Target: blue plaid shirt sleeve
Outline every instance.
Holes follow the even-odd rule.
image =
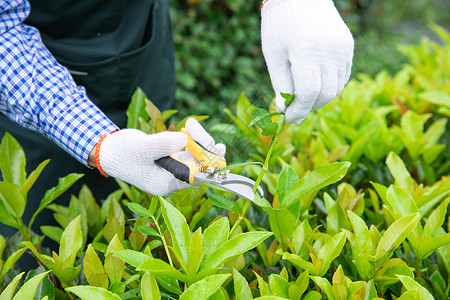
[[[111,121],[89,100],[83,87],[76,85],[67,69],[59,64],[42,43],[38,30],[22,23],[28,16],[30,9],[28,1],[24,0],[1,0],[0,5],[0,111],[10,119],[29,129],[39,132],[53,141],[87,167],[88,155],[95,145],[103,135],[118,129],[116,125]]]

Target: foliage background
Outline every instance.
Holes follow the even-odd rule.
[[[178,86],[176,97],[176,107],[182,116],[193,114],[207,114],[215,117],[208,121],[208,126],[228,119],[222,110],[233,105],[241,92],[245,92],[253,104],[262,107],[268,104],[273,96],[272,88],[260,46],[260,0],[169,0],[173,22],[176,51]],[[396,50],[398,45],[418,43],[421,36],[426,35],[436,39],[427,26],[430,21],[450,29],[450,2],[443,0],[392,1],[370,0],[336,0],[335,4],[354,35],[355,41],[355,51],[352,74],[353,79],[361,72],[373,76],[384,69],[392,75],[407,61],[406,57]]]

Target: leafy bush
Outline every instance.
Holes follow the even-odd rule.
[[[3,177],[0,187],[0,221],[19,230],[23,241],[15,243],[0,236],[1,299],[93,299],[242,299],[397,299],[448,299],[450,287],[450,228],[448,207],[450,198],[448,117],[450,113],[449,88],[450,52],[450,34],[441,28],[434,27],[444,45],[425,40],[420,45],[404,47],[402,51],[411,59],[394,77],[382,72],[374,78],[367,76],[352,81],[335,101],[313,114],[299,127],[284,124],[284,115],[253,106],[243,94],[239,97],[235,110],[225,110],[233,124],[215,124],[210,130],[228,143],[229,161],[242,161],[233,170],[263,182],[266,198],[257,197],[251,202],[206,185],[179,191],[166,198],[146,194],[122,182],[119,189],[102,202],[96,202],[86,185],[71,201],[68,207],[54,204],[54,200],[82,175],[71,174],[60,180],[57,186],[46,193],[35,216],[45,208],[53,210],[60,227],[42,227],[43,237],[36,236],[21,219],[28,189],[35,183],[48,161],[43,162],[31,175],[25,172],[25,153],[10,134],[4,135],[0,148],[0,167]],[[128,125],[150,133],[183,128],[185,120],[165,124],[177,111],[161,112],[137,89],[128,111]],[[41,266],[25,275],[14,269],[15,262],[26,251],[31,252]],[[44,237],[59,242],[59,250],[51,252],[41,246]],[[200,121],[208,116],[193,116]]]

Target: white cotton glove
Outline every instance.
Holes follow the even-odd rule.
[[[190,187],[192,186],[177,179],[170,173],[155,163],[155,160],[172,154],[179,159],[196,161],[188,151],[181,151],[185,146],[187,142],[187,136],[180,132],[165,132],[149,135],[135,129],[124,129],[117,132],[107,135],[99,145],[98,158],[101,169],[108,175],[129,183],[150,194],[164,196],[181,189]],[[195,119],[190,118],[186,123],[186,129],[196,141],[214,151],[218,154],[224,156],[225,152],[225,146],[215,145],[212,138]]]
[[[261,27],[262,43],[262,49],[276,96],[276,109],[280,112],[284,112],[287,123],[301,123],[310,112],[323,106],[341,93],[350,76],[353,55],[354,43],[351,33],[343,21],[331,0],[267,0],[263,2]],[[284,99],[279,92],[295,94],[294,102],[286,108]]]

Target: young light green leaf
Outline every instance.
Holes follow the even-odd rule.
[[[234,205],[232,201],[227,197],[221,194],[220,194],[214,193],[216,194],[207,194],[208,199],[216,206],[227,210],[232,210],[232,209]]]
[[[319,292],[314,290],[309,292],[308,292],[302,300],[318,300],[322,299],[322,294]]]
[[[415,202],[411,195],[409,194],[403,189],[395,185],[391,185],[387,191],[385,204],[387,204],[389,208],[391,208],[394,213],[404,216],[410,215],[418,212],[418,210]]]
[[[264,208],[268,214],[269,218],[270,227],[276,238],[280,244],[284,244],[284,240],[283,236],[287,237],[290,240],[292,237],[296,227],[296,223],[297,223],[295,218],[290,211],[284,208],[282,209]]]
[[[109,300],[121,300],[121,298],[117,295],[105,289],[99,287],[87,286],[74,286],[64,289],[78,296],[82,300],[90,300],[94,299]]]
[[[259,120],[252,123],[251,121],[250,124],[254,124],[256,123],[258,127],[263,128],[272,122],[271,121],[271,120],[267,118],[266,118],[269,113],[264,109],[260,108],[255,108],[252,112],[253,120],[257,119]]]
[[[227,241],[228,235],[230,230],[228,218],[222,217],[216,221],[207,228],[203,234],[203,249],[205,253],[203,257],[207,257],[218,248]]]
[[[187,274],[189,277],[193,277],[197,272],[198,271],[204,256],[204,252],[202,249],[202,242],[203,244],[201,228],[199,228],[192,236],[190,242],[189,248],[189,252],[187,264]]]
[[[316,169],[299,180],[287,193],[281,206],[283,208],[288,208],[294,204],[298,200],[312,192],[338,181],[343,178],[351,164],[348,162],[340,162],[323,166]]]
[[[277,131],[278,127],[276,123],[272,122],[262,128],[262,130],[261,134],[264,136],[275,136],[277,135]]]
[[[61,237],[59,254],[61,259],[61,262],[68,266],[73,266],[78,250],[81,248],[83,241],[83,237],[81,229],[81,216],[78,217],[71,221],[64,231]]]
[[[103,265],[101,261],[92,246],[88,244],[88,248],[86,251],[83,262],[83,268],[85,276],[87,280],[90,285],[99,287],[108,288],[109,282],[107,274],[105,273]]]
[[[161,295],[160,292],[157,282],[154,276],[148,272],[145,272],[141,280],[141,289],[142,299],[146,299],[159,300],[161,299]]]
[[[143,207],[139,204],[137,203],[133,203],[131,202],[127,204],[127,206],[131,211],[140,216],[149,217],[151,217],[151,215],[148,210]]]
[[[411,176],[404,163],[398,155],[393,152],[390,152],[386,160],[386,163],[389,169],[395,180],[395,184],[399,187],[402,188],[411,195],[414,193],[414,185],[413,180]]]
[[[253,299],[251,291],[247,281],[246,280],[237,270],[233,268],[233,273],[234,289],[236,297],[236,300],[249,300]]]
[[[13,300],[34,299],[34,298],[37,288],[43,279],[50,271],[49,271],[42,273],[35,276],[26,282],[24,284],[17,293],[14,297]]]
[[[289,288],[290,284],[287,280],[276,274],[271,274],[269,277],[269,283],[271,290],[273,296],[277,296],[285,298],[289,298]]]
[[[282,203],[284,198],[284,197],[289,190],[299,179],[298,175],[295,172],[289,164],[286,164],[279,175],[277,182],[277,189],[278,199],[280,203]]]
[[[269,119],[274,116],[276,116],[281,114],[283,114],[278,112],[272,113],[268,113],[268,112],[264,110],[265,113],[263,113],[254,118],[253,119],[248,126],[249,127],[250,127],[256,123],[262,124],[266,124],[266,126],[271,123]],[[257,125],[260,127],[262,126]],[[262,123],[259,123],[260,122]]]
[[[295,254],[288,253],[284,253],[284,254],[282,258],[289,261],[302,270],[306,270],[307,271],[311,274],[317,274],[314,264],[310,262],[305,260],[299,256]]]
[[[149,117],[145,110],[145,105],[146,107],[145,101],[146,97],[145,93],[142,89],[138,87],[135,91],[132,96],[131,101],[126,112],[127,116],[127,128],[133,128],[140,129],[139,122],[139,117],[147,121]]]
[[[411,215],[403,217],[397,220],[389,227],[381,238],[377,247],[377,254],[380,250],[384,250],[387,252],[391,252],[397,248],[404,240],[408,236],[411,231],[415,229],[419,220],[419,215],[420,214],[416,213]]]
[[[270,232],[249,232],[245,233],[239,234],[231,239],[225,243],[219,246],[219,248],[206,257],[206,259],[199,270],[205,270],[209,268],[213,268],[221,266],[232,259],[242,254],[255,247],[273,234]]]
[[[190,237],[190,231],[185,218],[175,207],[162,198],[160,198],[162,211],[163,216],[168,229],[171,234],[174,248],[181,256],[185,263],[187,262],[189,249]]]
[[[179,299],[182,300],[188,300],[192,299],[201,300],[205,300],[209,298],[209,296],[213,295],[230,276],[230,274],[222,274],[220,275],[212,275],[205,278],[191,285],[187,290],[183,292]]]
[[[63,231],[64,230],[60,227],[54,226],[41,226],[40,228],[42,232],[44,235],[58,243],[60,242]]]
[[[143,233],[144,234],[160,238],[161,237],[159,233],[156,230],[149,226],[138,226],[137,228],[139,232]]]
[[[158,275],[169,276],[178,280],[185,282],[187,282],[187,276],[176,269],[172,266],[160,259],[150,258],[140,265],[136,270],[149,272],[155,275]]]
[[[450,233],[446,233],[446,234],[438,236],[424,238],[419,245],[418,250],[418,258],[423,259],[427,257],[432,254],[435,250],[443,246],[448,245],[450,244]]]
[[[322,291],[327,295],[328,299],[336,299],[336,298],[333,293],[331,283],[325,278],[324,278],[317,276],[311,276],[311,278]]]
[[[282,92],[280,92],[280,94],[285,100],[285,106],[288,107],[293,101],[295,97],[295,94],[286,93]]]
[[[138,267],[147,260],[151,258],[150,256],[142,252],[127,249],[127,250],[120,251],[116,253],[113,255],[121,259],[132,266],[136,268]]]
[[[25,154],[22,148],[15,138],[10,134],[7,131],[3,137],[2,142],[0,146],[0,167],[2,175],[4,181],[10,183],[17,185],[19,188],[22,187],[25,181],[26,174],[25,167],[26,162],[25,159]]]
[[[26,200],[23,196],[20,190],[20,187],[15,184],[8,182],[4,181],[0,181],[0,199],[3,204],[9,213],[9,214],[13,216],[17,219],[21,218],[24,212],[26,204]]]
[[[32,187],[37,179],[38,178],[45,167],[50,161],[50,159],[47,159],[38,165],[38,167],[30,173],[30,174],[26,179],[21,189],[22,195],[26,195],[31,187]]]
[[[345,243],[346,235],[344,231],[335,235],[324,244],[320,249],[317,255],[317,261],[323,261],[323,264],[317,275],[322,276],[327,272],[332,262],[340,253]]]
[[[428,290],[421,285],[412,278],[407,276],[401,275],[397,275],[397,276],[408,291],[410,290],[419,289],[420,293],[420,299],[427,300],[432,300],[434,299],[432,295],[430,294]]]
[[[422,235],[422,238],[431,237],[432,237],[438,228],[444,223],[446,216],[447,208],[450,202],[450,197],[446,199],[431,213],[426,222],[424,228]]]
[[[121,252],[124,248],[118,237],[117,233],[112,239],[109,244],[107,249],[106,256],[104,262],[104,268],[106,273],[110,279],[111,283],[120,282],[123,276],[125,264],[120,258],[114,256],[114,253]]]
[[[3,282],[3,280],[6,274],[14,265],[17,261],[27,249],[26,247],[25,247],[18,250],[10,255],[9,256],[5,262],[4,261],[3,267],[0,266],[1,271],[0,276],[0,282]]]
[[[0,300],[11,300],[13,296],[18,283],[25,272],[22,272],[13,278],[13,279],[6,287],[2,292],[0,295]]]

